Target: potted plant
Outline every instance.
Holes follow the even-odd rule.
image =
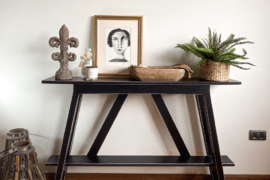
[[[199,77],[202,79],[216,81],[226,81],[229,79],[229,75],[230,65],[234,66],[241,69],[247,70],[250,68],[245,68],[239,65],[246,64],[254,66],[254,65],[248,62],[244,62],[236,61],[238,59],[245,60],[249,58],[245,57],[247,53],[245,49],[243,49],[243,55],[235,54],[235,45],[247,44],[254,43],[250,41],[243,41],[247,39],[243,37],[237,38],[236,39],[234,34],[230,34],[226,40],[222,42],[221,39],[221,34],[219,35],[215,32],[212,33],[210,28],[209,28],[208,38],[201,41],[195,37],[193,39],[196,45],[186,44],[179,44],[175,47],[182,49],[187,52],[189,52],[202,59],[194,66],[193,70],[200,66],[200,70]]]

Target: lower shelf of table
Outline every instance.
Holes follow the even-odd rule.
[[[210,166],[214,164],[213,157],[209,156],[188,156],[190,157],[184,156],[102,156],[90,157],[86,156],[72,155],[73,156],[68,156],[66,162],[66,166]],[[46,164],[48,166],[57,166],[59,159],[59,155],[52,155],[48,160]],[[234,166],[235,164],[230,160],[228,156],[224,155],[221,158],[223,166]]]

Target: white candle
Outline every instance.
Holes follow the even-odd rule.
[[[98,78],[98,66],[86,66],[86,80],[97,80]]]

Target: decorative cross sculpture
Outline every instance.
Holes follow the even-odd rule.
[[[60,53],[58,52],[52,54],[52,59],[60,62],[60,69],[56,72],[55,79],[58,80],[71,80],[72,78],[72,73],[68,68],[68,62],[71,61],[75,61],[77,57],[75,53],[68,53],[68,46],[77,48],[79,46],[79,42],[78,39],[73,37],[69,38],[69,31],[65,25],[63,25],[60,30],[59,33],[60,39],[56,37],[54,37],[50,38],[49,42],[49,46],[58,48],[60,44],[60,48],[61,52]]]

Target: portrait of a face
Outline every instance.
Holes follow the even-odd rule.
[[[106,59],[106,64],[109,65],[130,65],[130,43],[131,45],[130,36],[130,29],[118,28],[107,28],[107,40]]]

